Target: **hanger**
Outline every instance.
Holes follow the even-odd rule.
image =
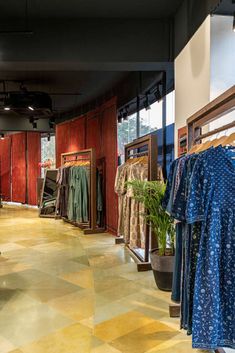
[[[197,153],[198,153],[202,152],[206,150],[210,147],[211,143],[211,141],[205,141],[207,142],[203,143],[197,151]]]
[[[224,146],[228,145],[233,146],[235,146],[235,132],[231,134],[232,135],[227,136],[225,140],[223,141],[222,145]]]
[[[220,146],[218,145],[223,145],[224,141],[226,140],[228,136],[224,135],[218,139],[217,140],[216,142],[215,140],[214,147]]]

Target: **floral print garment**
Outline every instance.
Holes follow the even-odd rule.
[[[186,214],[187,222],[193,224],[201,220],[201,232],[197,256],[197,263],[195,281],[193,304],[192,332],[193,336],[193,348],[214,349],[218,347],[226,347],[235,348],[235,158],[235,150],[221,147],[216,147],[213,152],[204,153],[202,158],[198,158],[194,168],[189,191]]]

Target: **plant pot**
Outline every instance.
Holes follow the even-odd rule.
[[[172,289],[173,268],[174,262],[174,256],[159,256],[158,253],[158,249],[154,249],[150,251],[150,256],[151,264],[156,284],[159,289],[165,291],[171,291]]]

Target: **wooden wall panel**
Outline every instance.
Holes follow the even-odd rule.
[[[28,132],[27,135],[27,184],[28,192],[27,199],[28,197],[27,203],[30,205],[37,205],[37,178],[41,176],[40,175],[41,169],[39,164],[41,160],[41,134],[36,132]]]
[[[18,133],[11,136],[12,142],[12,152],[11,150],[12,158],[12,201],[15,202],[26,203],[26,133]]]
[[[0,151],[1,171],[1,175],[0,173],[1,181],[1,193],[4,201],[11,201],[11,138],[7,137],[3,140],[0,140]]]

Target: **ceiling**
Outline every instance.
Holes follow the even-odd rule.
[[[117,1],[103,0],[36,0],[7,0],[8,1],[1,1],[0,12],[0,18],[22,18],[25,13],[25,6],[27,1],[28,1],[28,11],[30,19],[41,18],[160,18],[173,16],[182,1],[178,0],[119,0]]]
[[[62,113],[66,111],[71,110],[78,106],[96,98],[101,92],[105,92],[120,82],[127,74],[123,72],[101,71],[22,71],[12,71],[8,72],[0,71],[0,80],[5,80],[6,91],[17,91],[22,83],[29,91],[41,91],[51,95],[52,101],[52,108],[55,113]],[[0,91],[4,90],[3,89],[0,81]]]
[[[167,78],[167,89],[173,88],[174,82],[174,46],[177,33],[184,38],[183,45],[189,38],[191,21],[178,21],[180,29],[174,28],[174,16],[182,8],[185,19],[189,13],[184,11],[185,5],[189,6],[201,4],[200,22],[207,15],[204,3],[218,3],[218,0],[92,0],[9,0],[0,2],[0,80],[7,80],[6,87],[8,91],[18,89],[21,81],[30,90],[46,92],[52,96],[53,110],[57,116],[63,115],[66,119],[83,105],[96,100],[108,93],[115,91],[115,87],[119,87],[118,91],[122,96],[120,100],[123,105],[126,98],[137,94],[137,76],[130,79],[132,73],[142,72],[147,75],[146,86],[155,81],[160,72],[165,71]],[[11,113],[5,116],[1,113],[0,120],[0,130],[4,120],[5,127],[10,124]],[[14,128],[17,123],[16,117],[14,117]]]
[[[233,16],[233,15],[235,12],[235,0],[222,0],[214,12],[216,14],[224,15],[229,16]]]

